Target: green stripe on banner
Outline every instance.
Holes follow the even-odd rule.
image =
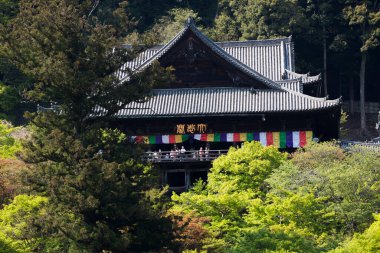
[[[247,133],[247,141],[253,141],[254,140],[253,133]]]
[[[220,133],[215,133],[214,136],[214,142],[220,142]]]
[[[155,136],[148,136],[149,140],[149,144],[156,144],[156,140]]]
[[[280,148],[286,148],[286,132],[280,132]]]
[[[182,135],[182,142],[183,142],[187,141],[189,136],[186,134],[184,135]]]

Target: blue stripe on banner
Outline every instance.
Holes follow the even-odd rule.
[[[293,148],[293,137],[292,132],[286,132],[286,147],[291,148]]]
[[[227,134],[225,133],[221,133],[220,136],[220,141],[222,142],[226,142],[227,140]]]
[[[253,140],[256,141],[260,141],[260,137],[259,132],[254,132],[253,135]]]

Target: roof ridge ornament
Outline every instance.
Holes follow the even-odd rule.
[[[192,17],[187,17],[186,23],[185,26],[195,25],[194,24],[194,18]]]

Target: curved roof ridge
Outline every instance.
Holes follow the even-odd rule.
[[[302,83],[302,77],[298,77],[298,78],[287,79],[279,80],[275,81],[278,83],[285,83],[298,82]]]
[[[175,88],[164,88],[152,89],[152,91],[170,91],[187,90],[209,90],[226,89],[253,89],[250,87],[231,87],[233,86],[217,87],[213,86],[211,87],[193,87]],[[257,89],[256,89],[254,90],[259,90]]]
[[[282,87],[278,84],[263,75],[252,69],[229,54],[214,42],[198,30],[192,22],[188,27],[190,29],[207,45],[216,53],[220,56],[225,59],[239,69],[252,77],[261,81],[268,85],[270,87],[276,89],[281,89]]]
[[[138,72],[151,65],[153,61],[157,60],[176,44],[175,43],[186,33],[186,31],[190,30],[213,51],[218,55],[239,69],[253,78],[262,82],[269,86],[270,88],[277,89],[282,89],[281,85],[278,84],[249,67],[235,58],[229,54],[214,42],[197,29],[193,22],[189,21],[181,31],[171,40],[163,47],[157,51],[154,55],[145,61],[138,67],[134,71]],[[125,77],[119,81],[121,82],[127,79],[129,77]]]
[[[286,72],[294,76],[308,78],[316,78],[321,76],[321,73],[320,73],[316,75],[312,75],[311,77],[310,72],[303,74],[291,71],[292,70],[285,69],[285,73]]]
[[[271,92],[275,91],[280,92],[287,92],[300,97],[321,102],[337,103],[341,101],[341,97],[336,99],[332,100],[327,99],[327,97],[321,97],[321,98],[308,95],[302,93],[288,88],[282,87],[282,89],[280,90],[255,89],[254,90],[254,91],[261,92]],[[152,89],[153,94],[155,91],[160,92],[169,92],[184,91],[205,90],[230,90],[234,89],[235,90],[251,90],[251,88],[249,87],[188,87],[184,88],[166,89]]]
[[[333,100],[329,100],[328,97],[315,97],[302,93],[289,89],[285,87],[281,87],[285,90],[290,93],[294,94],[298,96],[304,97],[308,99],[314,100],[322,102],[327,102],[336,103],[341,101],[341,97]]]
[[[303,74],[297,73],[287,69],[285,69],[285,73],[286,73],[288,78],[293,78],[291,79],[298,78],[302,78],[303,84],[311,84],[317,82],[321,80],[321,73],[317,74],[318,75],[311,76],[310,73]]]
[[[175,42],[179,40],[187,30],[187,27],[185,27],[172,39],[164,46],[159,49],[154,55],[146,60],[133,71],[137,72],[140,71],[145,68],[149,66],[152,62],[160,57],[175,44]],[[120,82],[126,80],[127,76],[120,80]]]
[[[254,40],[234,41],[223,41],[213,42],[216,44],[222,47],[231,46],[253,45],[269,45],[280,44],[281,42],[288,43],[292,43],[291,36],[288,37],[284,37],[269,39],[258,40]]]
[[[301,74],[302,73],[297,73],[287,69],[285,69],[285,73],[286,71],[287,73],[293,75],[291,76],[302,77],[308,77],[309,75],[309,73]]]

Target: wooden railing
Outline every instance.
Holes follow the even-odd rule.
[[[146,152],[143,156],[143,160],[154,163],[175,162],[182,162],[211,161],[228,152],[228,150],[205,150],[201,151],[195,150],[193,151],[187,151],[183,152],[179,151]]]
[[[368,149],[374,151],[380,152],[380,143],[376,142],[365,142],[351,141],[341,140],[339,143],[341,148],[346,150],[359,151],[359,152],[365,149],[368,150]]]

